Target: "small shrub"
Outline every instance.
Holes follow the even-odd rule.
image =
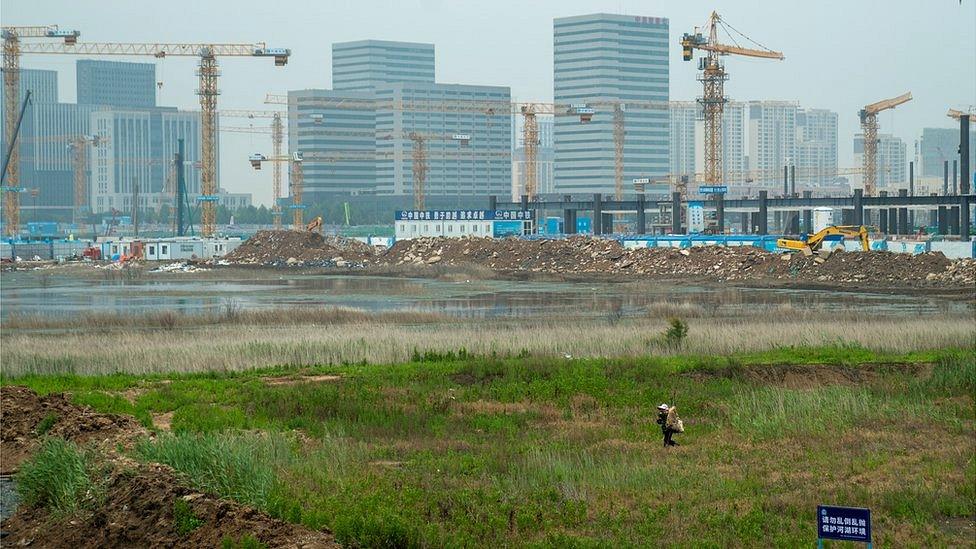
[[[159,312],[153,319],[159,328],[166,330],[174,330],[179,324],[180,320],[179,315],[177,312],[170,310]]]
[[[33,457],[22,464],[16,476],[18,493],[25,505],[46,507],[55,514],[68,514],[78,509],[86,496],[90,495],[94,485],[90,477],[88,464],[83,454],[74,443],[58,438],[47,438]]]
[[[669,326],[664,333],[664,340],[666,345],[673,350],[679,350],[683,345],[688,333],[688,324],[679,318],[675,317],[670,319],[669,320]]]
[[[193,512],[188,502],[182,499],[178,499],[174,501],[173,515],[174,513],[174,523],[177,533],[181,536],[188,534],[204,524],[204,521],[196,516]]]
[[[41,436],[47,434],[57,421],[59,417],[52,411],[47,414],[37,425],[35,428],[36,433]]]

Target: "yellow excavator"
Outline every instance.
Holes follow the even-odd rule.
[[[853,237],[858,238],[861,243],[863,251],[870,251],[870,246],[867,227],[862,226],[829,226],[814,234],[806,236],[804,239],[794,239],[782,238],[777,240],[777,246],[782,249],[800,251],[814,252],[820,249],[825,239],[831,236]]]
[[[320,231],[323,223],[321,215],[317,217],[307,224],[305,228],[307,232],[311,232]]]

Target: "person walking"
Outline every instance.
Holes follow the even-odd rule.
[[[661,425],[664,446],[666,447],[679,445],[673,439],[673,434],[683,432],[683,427],[682,422],[677,415],[675,406],[670,406],[663,403],[657,407],[658,413],[657,424]]]

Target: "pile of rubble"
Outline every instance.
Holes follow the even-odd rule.
[[[618,241],[586,237],[572,237],[560,240],[530,240],[474,238],[423,238],[397,242],[382,259],[388,264],[405,266],[431,264],[453,265],[476,264],[502,272],[536,272],[566,274],[591,273],[624,274],[652,277],[702,278],[721,281],[746,280],[796,280],[800,282],[856,282],[921,286],[972,283],[976,276],[976,260],[949,260],[939,252],[914,255],[888,252],[848,253],[840,251],[813,255],[772,253],[755,247],[695,247],[688,249],[666,248],[624,248]]]
[[[173,263],[162,265],[150,270],[151,273],[166,272],[195,273],[196,272],[205,272],[211,270],[189,262],[177,262]]]
[[[356,240],[333,236],[324,237],[320,234],[312,232],[286,231],[260,231],[223,258],[233,264],[250,264],[278,266],[364,267],[373,261],[378,253],[375,247]]]
[[[475,263],[498,271],[525,271],[568,274],[587,273],[602,273],[665,276],[702,276],[729,280],[753,278],[755,273],[772,274],[784,274],[789,271],[775,256],[756,248],[737,248],[703,247],[681,250],[673,248],[624,248],[618,241],[584,237],[572,237],[564,240],[531,240],[472,238],[462,239],[426,238],[399,242],[392,247],[384,259],[393,265],[412,265],[440,263],[448,265]]]

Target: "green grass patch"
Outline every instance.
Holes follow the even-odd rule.
[[[203,525],[205,521],[197,517],[193,512],[188,502],[182,499],[178,499],[174,501],[173,511],[175,528],[177,533],[183,537]]]
[[[33,456],[22,464],[16,476],[18,493],[24,505],[45,507],[56,515],[66,515],[74,512],[97,497],[98,486],[92,479],[92,468],[84,453],[74,443],[58,438],[46,438]]]

